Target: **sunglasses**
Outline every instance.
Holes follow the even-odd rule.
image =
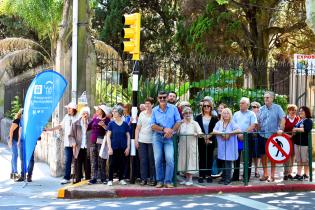
[[[208,107],[206,108],[208,108],[212,107],[209,105],[203,105],[204,108]]]
[[[192,112],[185,112],[184,115],[192,114]]]
[[[166,99],[168,97],[166,96],[160,96],[157,98],[162,99]]]
[[[258,108],[260,107],[254,106],[251,107],[254,108]]]

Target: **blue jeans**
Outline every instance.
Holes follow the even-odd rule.
[[[24,167],[24,152],[23,145],[24,147],[24,142],[21,141],[20,144],[20,152],[21,168],[21,176],[24,177],[25,175],[25,173],[23,169]],[[32,176],[32,174],[34,166],[34,151],[36,150],[34,150],[29,163],[27,171],[28,176]]]
[[[172,181],[174,170],[174,151],[173,140],[171,139],[167,139],[162,136],[162,134],[155,133],[153,136],[153,147],[155,163],[156,177],[156,181],[162,183],[168,184],[172,183]],[[165,168],[165,173],[164,171],[163,162],[164,158],[166,163]]]
[[[69,180],[70,180],[71,176],[71,167],[73,155],[73,151],[72,147],[65,147],[65,172],[64,179]]]
[[[12,147],[11,149],[12,153],[11,166],[11,173],[16,173],[18,172],[17,169],[18,152],[18,150],[17,141],[13,139],[12,143]]]

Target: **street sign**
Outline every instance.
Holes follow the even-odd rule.
[[[274,135],[270,136],[266,143],[266,154],[272,163],[283,163],[287,161],[291,155],[293,150],[293,147],[292,142],[288,135],[284,134],[283,135],[273,134]]]

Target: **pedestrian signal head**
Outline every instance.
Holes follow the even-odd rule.
[[[121,36],[125,39],[129,39],[128,41],[124,41],[121,45],[122,50],[127,53],[132,54],[132,60],[139,60],[140,58],[140,35],[141,21],[141,17],[140,13],[132,13],[134,14],[129,14],[123,15],[122,19],[122,23],[125,25],[129,26],[128,28],[124,28],[121,32]]]

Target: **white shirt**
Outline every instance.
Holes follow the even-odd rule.
[[[142,143],[152,143],[152,130],[150,122],[151,118],[151,114],[150,116],[147,115],[145,111],[143,112],[141,112],[138,119],[138,125],[142,126],[141,127],[139,133],[139,137],[138,141]]]
[[[69,147],[71,146],[69,142],[69,138],[68,137],[70,134],[72,123],[74,123],[77,119],[78,121],[78,115],[72,116],[71,116],[67,114],[66,114],[63,119],[61,123],[62,128],[64,132],[64,147]]]
[[[82,130],[82,138],[81,147],[82,149],[87,148],[86,142],[86,138],[87,124],[84,125],[83,122],[82,117],[80,121],[80,122]]]

